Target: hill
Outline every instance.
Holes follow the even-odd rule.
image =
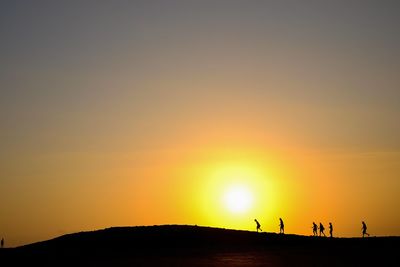
[[[58,266],[214,266],[377,266],[396,266],[396,255],[400,248],[400,237],[340,238],[328,238],[293,235],[282,235],[271,233],[258,233],[254,232],[195,226],[165,225],[161,226],[115,227],[101,230],[64,235],[51,240],[31,244],[11,249],[0,250],[0,256],[2,260],[10,265],[25,264],[34,264]]]

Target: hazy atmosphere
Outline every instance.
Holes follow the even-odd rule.
[[[400,67],[400,1],[280,1],[0,1],[0,238],[4,237],[7,246],[16,246],[47,239],[67,233],[116,226],[177,224],[201,225],[235,229],[255,230],[254,218],[258,219],[266,232],[279,232],[278,218],[284,218],[286,233],[312,235],[311,222],[334,223],[336,237],[361,236],[361,221],[367,221],[370,236],[400,235]]]

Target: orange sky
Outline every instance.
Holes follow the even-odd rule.
[[[279,216],[285,220],[286,233],[311,234],[311,222],[333,223],[336,236],[360,236],[361,220],[366,221],[371,235],[400,235],[400,217],[398,211],[400,180],[400,125],[399,30],[399,5],[388,1],[374,3],[338,1],[328,4],[304,4],[281,1],[258,2],[222,1],[218,3],[157,2],[111,3],[97,1],[93,4],[67,2],[59,4],[0,3],[1,33],[0,56],[3,62],[0,67],[0,236],[5,238],[7,246],[16,246],[78,231],[125,225],[191,224],[240,229],[255,230],[254,218],[258,218],[264,231],[278,232]],[[224,202],[226,191],[237,185],[247,188],[252,197],[252,206],[244,213],[232,213]]]

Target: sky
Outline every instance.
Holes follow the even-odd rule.
[[[175,224],[199,225],[255,231],[254,217],[259,220],[264,231],[278,232],[279,217],[284,219],[286,233],[310,235],[312,222],[333,223],[335,237],[361,236],[361,220],[367,223],[369,233],[374,236],[400,235],[400,122],[400,15],[399,1],[144,1],[0,1],[0,237],[5,237],[6,246],[16,246],[51,238],[68,233],[121,226]]]

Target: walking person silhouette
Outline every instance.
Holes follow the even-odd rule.
[[[279,227],[280,225],[280,234],[284,234],[284,224],[282,219],[280,218],[279,217],[280,222]]]
[[[259,230],[262,231],[260,223],[256,220],[258,219],[254,219],[254,220],[256,223],[256,229],[257,233]]]
[[[362,221],[362,234],[363,238],[365,235],[370,236],[368,232],[367,234],[367,227],[364,221]]]
[[[331,222],[329,222],[329,232],[331,239],[333,236],[333,227]]]
[[[326,236],[324,232],[325,229],[323,225],[322,224],[321,222],[319,228],[320,232],[319,235],[320,237],[322,233],[324,236]]]
[[[318,227],[316,223],[314,221],[313,223],[313,227],[312,225],[313,232],[313,236],[317,236],[318,235],[317,231]]]

